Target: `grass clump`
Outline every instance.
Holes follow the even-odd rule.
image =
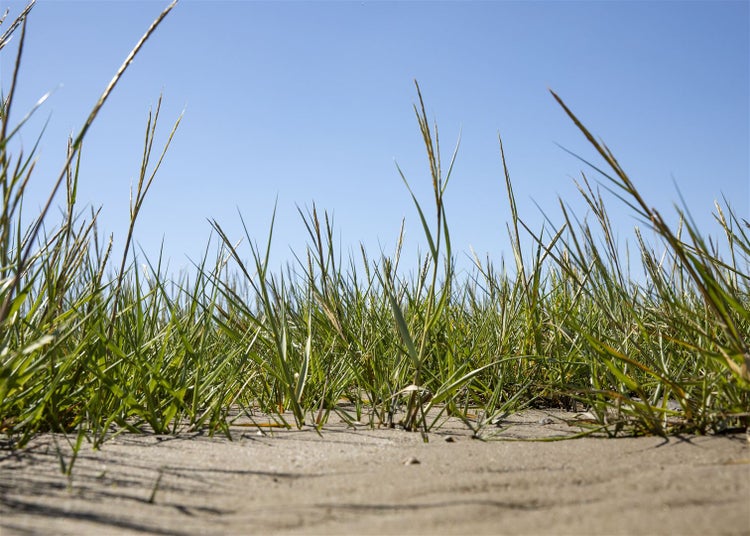
[[[80,212],[76,205],[82,142],[91,123],[135,55],[174,4],[161,14],[117,72],[76,138],[68,141],[68,158],[42,211],[24,226],[23,196],[34,171],[34,153],[11,155],[11,142],[36,108],[16,125],[10,115],[21,63],[26,20],[33,2],[0,38],[0,50],[15,32],[21,32],[14,73],[0,109],[0,181],[3,193],[0,234],[0,431],[21,447],[35,432],[61,431],[97,446],[116,430],[172,433],[189,428],[228,433],[230,409],[274,415],[282,426],[323,426],[332,411],[351,421],[429,432],[449,416],[458,417],[477,433],[505,414],[534,404],[586,411],[594,428],[609,434],[707,433],[747,427],[750,420],[750,286],[748,221],[740,220],[727,204],[714,206],[725,244],[724,257],[713,238],[704,237],[685,211],[678,209],[680,224],[674,230],[645,200],[610,151],[594,138],[557,95],[552,94],[604,162],[600,167],[585,161],[586,166],[660,238],[653,246],[635,229],[635,261],[621,255],[600,189],[584,173],[578,187],[589,211],[582,221],[561,201],[562,223],[534,233],[518,214],[509,169],[500,143],[511,217],[508,226],[513,258],[512,269],[476,257],[472,274],[457,276],[446,207],[446,193],[459,145],[443,169],[437,126],[430,125],[418,85],[415,113],[426,151],[433,196],[430,209],[415,195],[406,176],[398,169],[419,217],[429,250],[411,275],[400,266],[401,240],[393,253],[371,256],[364,249],[344,260],[334,245],[333,219],[316,207],[299,213],[309,237],[307,248],[278,274],[268,269],[274,220],[264,243],[258,245],[245,227],[245,249],[215,221],[211,223],[220,242],[211,261],[211,244],[193,274],[171,279],[159,257],[140,273],[130,247],[142,204],[180,121],[175,123],[155,164],[151,159],[160,106],[148,118],[138,185],[132,200],[127,241],[113,273],[111,242],[99,242],[96,211]],[[66,192],[61,222],[50,227],[48,212],[59,190]],[[631,277],[631,264],[643,267],[643,277]],[[534,246],[529,253],[521,245],[530,237]]]

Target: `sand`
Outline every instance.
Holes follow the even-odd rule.
[[[313,429],[293,430],[268,429],[263,433],[241,421],[231,428],[233,440],[193,433],[170,436],[122,434],[106,442],[99,452],[83,446],[70,480],[61,473],[58,448],[69,453],[64,437],[47,434],[36,437],[24,451],[0,450],[0,535],[20,534],[606,534],[750,534],[750,444],[746,435],[616,438],[588,438],[549,442],[507,441],[513,438],[571,434],[564,412],[529,410],[506,420],[495,432],[505,440],[478,441],[460,422],[450,420],[423,440],[421,434],[395,429],[354,428],[333,420],[319,436]]]

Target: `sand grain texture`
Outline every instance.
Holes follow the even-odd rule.
[[[61,473],[54,441],[64,446],[65,440],[48,435],[38,436],[24,452],[0,451],[0,535],[20,534],[648,534],[750,534],[750,445],[744,435],[669,438],[580,439],[552,442],[478,441],[459,423],[450,421],[423,443],[420,434],[388,429],[352,429],[339,422],[328,425],[320,437],[314,430],[277,430],[262,436],[252,427],[232,427],[234,441],[192,434],[175,437],[123,434],[107,442],[100,452],[83,447],[70,482]],[[507,421],[499,432],[506,438],[568,434],[559,413],[528,411]]]

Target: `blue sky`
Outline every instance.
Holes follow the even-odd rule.
[[[750,219],[749,2],[231,2],[182,0],[143,49],[90,131],[84,147],[79,204],[101,206],[100,232],[115,233],[115,252],[126,236],[130,184],[137,178],[147,114],[162,92],[161,141],[183,109],[185,116],[136,226],[136,242],[154,258],[163,239],[174,272],[201,256],[211,233],[208,219],[216,219],[233,238],[242,238],[239,209],[253,238],[264,242],[275,201],[279,198],[273,255],[276,264],[290,259],[289,246],[301,253],[307,238],[296,207],[331,211],[344,254],[363,243],[371,256],[394,247],[402,219],[406,218],[406,260],[424,247],[419,220],[395,167],[397,161],[426,207],[431,198],[427,164],[412,106],[417,98],[413,80],[419,80],[430,118],[437,121],[445,164],[460,134],[461,145],[446,201],[454,249],[462,260],[471,246],[480,255],[512,262],[505,227],[509,217],[497,137],[502,136],[521,215],[535,229],[544,221],[537,205],[555,222],[559,222],[558,195],[582,217],[586,214],[573,183],[585,167],[556,144],[595,160],[595,154],[547,91],[554,89],[593,132],[608,144],[649,202],[669,214],[678,197],[676,183],[698,223],[709,231],[714,200],[726,195],[739,216]],[[42,202],[64,159],[66,135],[77,131],[122,60],[167,2],[40,0],[31,13],[15,110],[17,120],[48,90],[53,93],[16,141],[29,151],[44,121],[50,120],[39,150],[39,162],[24,210],[31,211]],[[636,220],[614,200],[609,206],[622,240],[631,237]],[[13,46],[2,51],[0,85],[7,91],[13,64]],[[0,5],[17,15],[25,3],[3,0]]]

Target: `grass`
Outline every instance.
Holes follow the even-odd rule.
[[[415,113],[431,173],[433,197],[427,204],[415,196],[405,175],[398,170],[419,217],[429,249],[411,273],[400,265],[401,241],[394,252],[345,258],[335,247],[333,221],[316,207],[299,213],[309,236],[308,245],[281,273],[271,273],[268,262],[274,224],[260,244],[245,229],[244,248],[214,220],[213,227],[220,244],[212,256],[210,244],[195,273],[174,278],[163,272],[162,259],[147,259],[143,274],[130,250],[140,208],[178,126],[177,119],[162,150],[154,149],[160,106],[148,116],[140,178],[131,202],[131,221],[124,250],[115,263],[111,243],[102,243],[97,232],[97,213],[75,205],[82,144],[90,125],[136,54],[174,4],[168,7],[140,40],[95,105],[80,133],[69,141],[68,158],[43,210],[24,226],[23,196],[34,174],[35,154],[11,154],[11,142],[36,109],[15,125],[9,122],[31,4],[0,37],[0,54],[12,35],[19,34],[16,68],[0,109],[0,181],[3,193],[0,220],[0,429],[19,448],[38,432],[65,432],[77,451],[84,440],[96,447],[117,431],[176,432],[190,428],[228,434],[230,409],[272,415],[282,427],[323,426],[333,411],[348,420],[427,433],[453,415],[479,435],[498,417],[531,405],[586,409],[592,416],[592,429],[609,434],[707,433],[746,428],[750,422],[750,241],[747,224],[726,203],[713,209],[724,236],[706,238],[683,210],[674,229],[647,202],[607,147],[595,138],[556,94],[551,94],[590,143],[599,164],[581,160],[597,181],[583,174],[578,186],[589,215],[581,220],[561,201],[562,223],[534,233],[518,214],[503,146],[499,145],[511,217],[507,227],[512,246],[512,269],[478,258],[469,277],[456,276],[445,198],[458,145],[445,169],[442,164],[437,126],[430,124],[418,85]],[[660,237],[656,244],[647,243],[638,229],[634,229],[635,259],[621,258],[601,190],[609,190]],[[66,193],[62,220],[52,225],[49,211],[60,190]],[[643,276],[631,278],[632,265],[643,266]],[[529,236],[535,246],[528,252],[521,245]]]

